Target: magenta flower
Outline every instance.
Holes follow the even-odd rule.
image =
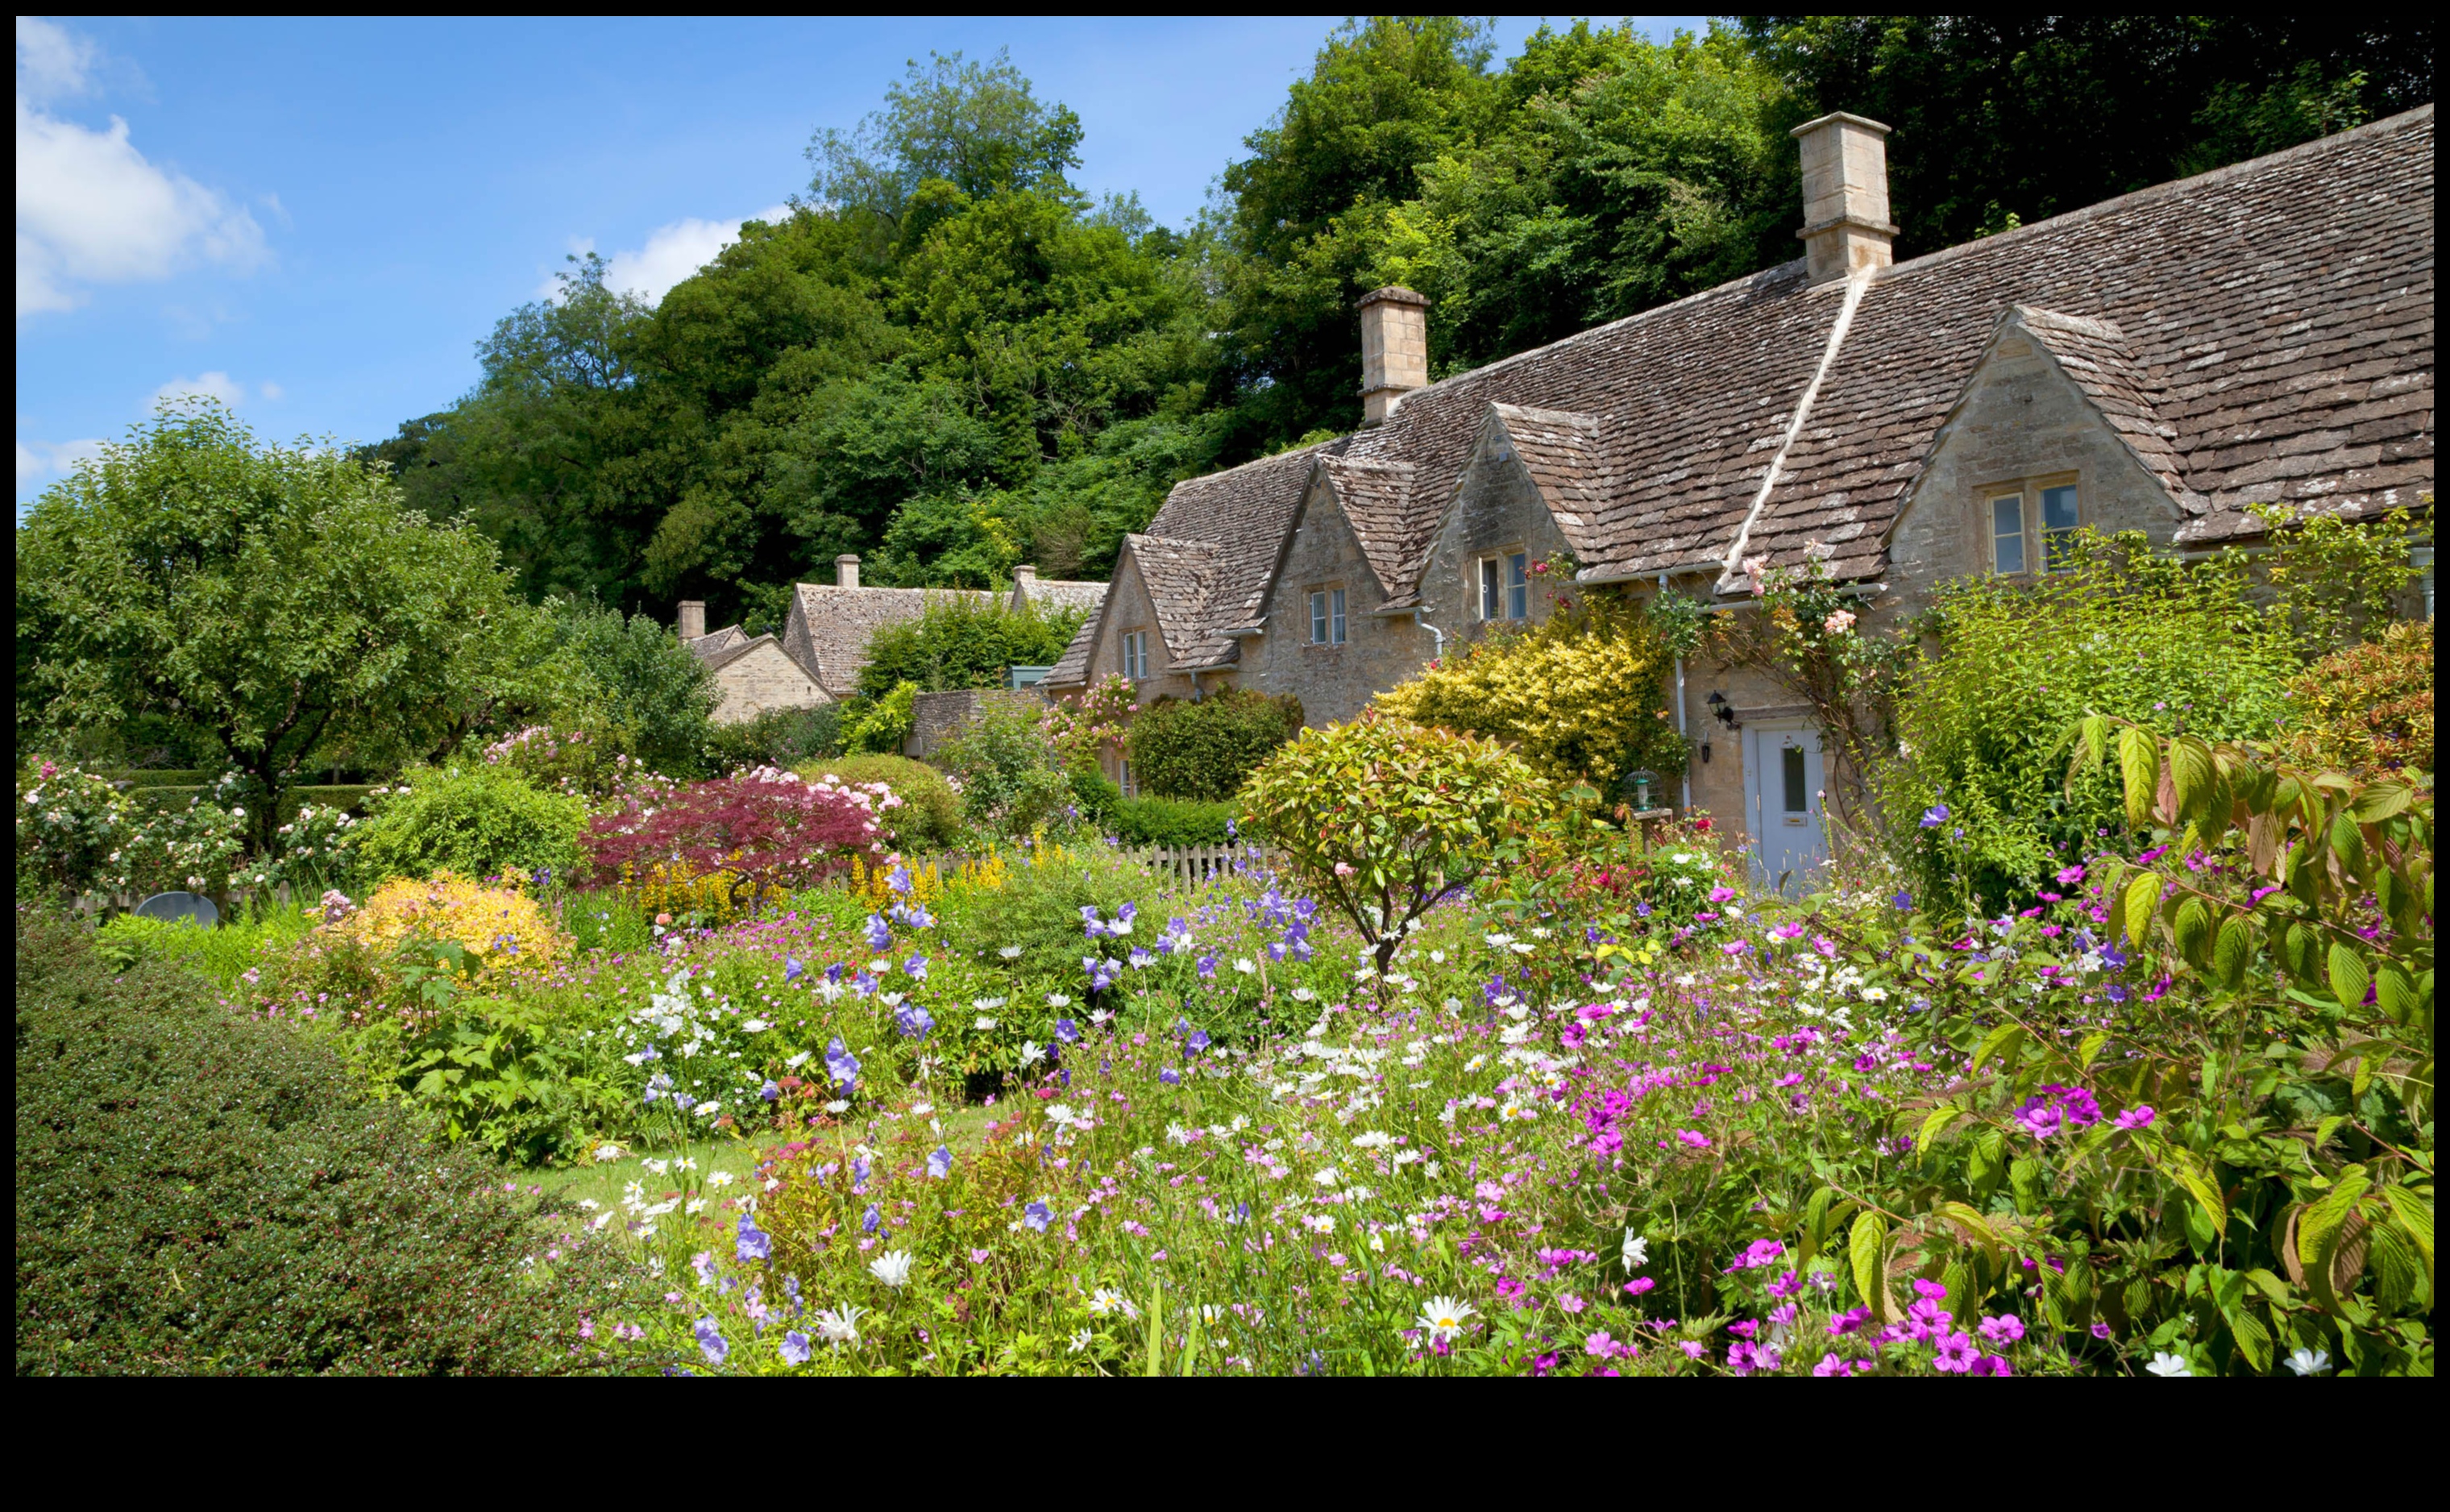
[[[1740,940],[1725,943],[1721,947],[1723,953],[1731,958],[1742,955],[1749,950],[1749,942]]]
[[[1712,1143],[1707,1136],[1697,1131],[1689,1130],[1679,1130],[1676,1134],[1677,1138],[1686,1146],[1698,1149],[1709,1149]]]
[[[2139,1130],[2150,1126],[2155,1120],[2157,1115],[2155,1110],[2148,1104],[2139,1104],[2119,1115],[2113,1121],[2114,1127],[2124,1130]]]
[[[1849,1372],[1846,1365],[1834,1351],[1826,1353],[1813,1368],[1812,1373],[1815,1377],[1845,1377]]]
[[[2064,868],[2055,873],[2054,881],[2063,885],[2073,885],[2082,882],[2086,875],[2086,868],[2080,864]]]
[[[1978,1331],[1986,1341],[1995,1346],[2005,1347],[2020,1341],[2025,1334],[2025,1328],[2017,1314],[1999,1316],[1985,1316],[1979,1321]]]
[[[1934,1363],[1935,1370],[1945,1373],[1964,1374],[1971,1370],[1980,1354],[1971,1336],[1962,1330],[1942,1336],[1937,1342],[1937,1353]]]
[[[1974,1362],[1966,1373],[1975,1376],[2008,1377],[2015,1374],[2011,1362],[2004,1357],[1993,1355],[1984,1355]]]
[[[1607,1331],[1600,1330],[1592,1333],[1585,1338],[1585,1347],[1586,1354],[1598,1358],[1609,1358],[1615,1351],[1618,1346]]]
[[[2017,1122],[2029,1134],[2037,1139],[2048,1139],[2060,1132],[2062,1125],[2061,1115],[2055,1106],[2041,1098],[2033,1098],[2027,1101],[2016,1113]]]
[[[1709,892],[1709,900],[1713,904],[1722,903],[1734,900],[1738,895],[1734,890],[1723,886],[1716,886]]]

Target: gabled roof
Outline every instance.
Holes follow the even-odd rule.
[[[1041,682],[1041,686],[1051,688],[1085,685],[1090,649],[1095,643],[1100,616],[1094,614],[1081,624],[1069,644]]]
[[[1411,486],[1416,470],[1411,463],[1351,457],[1321,453],[1314,465],[1334,489],[1339,505],[1386,596],[1398,596],[1410,587],[1409,568],[1416,544],[1411,537],[1420,520],[1436,518],[1430,511],[1410,509]]]
[[[1255,617],[1314,462],[1368,514],[1364,550],[1403,598],[1416,591],[1429,545],[1490,417],[1506,429],[1591,576],[1615,580],[1664,572],[1723,571],[1741,554],[1794,563],[1812,546],[1841,575],[1874,575],[1886,564],[1886,532],[2000,323],[2013,309],[2187,514],[2182,545],[2258,530],[2243,506],[2261,500],[2313,502],[2353,513],[2416,504],[2432,480],[2433,109],[2428,107],[2368,126],[1846,280],[1812,285],[1799,260],[1412,392],[1378,427],[1176,486],[1151,533],[1220,548],[1206,612],[1210,641]],[[1410,468],[1400,497],[1378,482]]]
[[[760,648],[771,645],[781,649],[781,641],[770,632],[750,639],[733,627],[690,643],[690,649],[698,654],[710,671],[718,671],[749,655]],[[707,643],[729,636],[724,645],[710,650],[707,649]]]
[[[1211,633],[1214,603],[1222,582],[1221,570],[1226,548],[1213,542],[1173,539],[1152,534],[1128,534],[1123,545],[1144,582],[1171,662],[1177,668],[1207,667],[1234,658],[1235,643]]]
[[[710,666],[716,665],[715,658],[745,645],[748,639],[741,628],[735,624],[683,642],[684,646],[701,660]]]
[[[878,630],[920,616],[930,602],[950,599],[985,600],[990,596],[976,590],[932,590],[831,586],[803,583],[795,585],[792,613],[784,637],[785,649],[831,695],[840,699],[853,693],[867,658],[867,645]]]

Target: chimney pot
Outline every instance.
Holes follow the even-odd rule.
[[[706,607],[704,601],[681,601],[678,606],[678,636],[684,643],[704,637],[706,633]]]
[[[836,586],[844,588],[860,588],[860,557],[854,553],[844,553],[836,558],[837,574]]]
[[[1427,297],[1398,284],[1374,289],[1359,300],[1363,354],[1362,391],[1365,402],[1365,426],[1381,424],[1392,414],[1406,394],[1428,385]]]
[[[1884,140],[1891,127],[1859,116],[1836,111],[1794,128],[1791,134],[1800,143],[1804,225],[1798,235],[1806,243],[1810,279],[1817,283],[1892,264],[1892,243],[1898,228],[1892,223]]]

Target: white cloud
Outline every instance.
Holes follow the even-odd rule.
[[[192,378],[182,377],[171,379],[154,392],[148,410],[166,400],[173,400],[192,396],[207,397],[235,409],[246,397],[245,386],[232,379],[226,372],[214,370],[205,372]]]
[[[100,454],[103,443],[98,439],[84,439],[63,443],[30,442],[21,438],[16,442],[17,485],[21,489],[53,475],[66,475],[81,459]]]
[[[267,255],[262,229],[248,211],[184,175],[156,165],[133,146],[126,119],[113,115],[106,131],[52,116],[45,103],[87,88],[95,53],[90,44],[45,22],[19,20],[16,114],[17,316],[73,308],[82,299],[75,285],[163,279],[196,256],[243,272],[262,262]]]
[[[273,381],[265,381],[259,385],[262,397],[269,401],[279,401],[285,397],[285,391],[282,385]]]
[[[791,214],[789,205],[775,205],[749,217],[718,222],[687,218],[658,227],[649,235],[643,247],[617,251],[607,259],[606,284],[617,290],[634,293],[654,304],[674,285],[697,272],[738,238],[741,226],[749,218],[773,223]],[[594,248],[592,239],[573,242],[573,250],[582,256]],[[544,292],[556,295],[559,284],[553,283]]]

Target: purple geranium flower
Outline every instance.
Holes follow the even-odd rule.
[[[2156,1120],[2156,1111],[2149,1104],[2139,1104],[2117,1115],[2113,1122],[2115,1127],[2122,1130],[2139,1130],[2149,1126]]]
[[[1978,1356],[1979,1352],[1972,1337],[1963,1331],[1954,1331],[1939,1338],[1934,1367],[1939,1372],[1962,1374],[1970,1371]]]

